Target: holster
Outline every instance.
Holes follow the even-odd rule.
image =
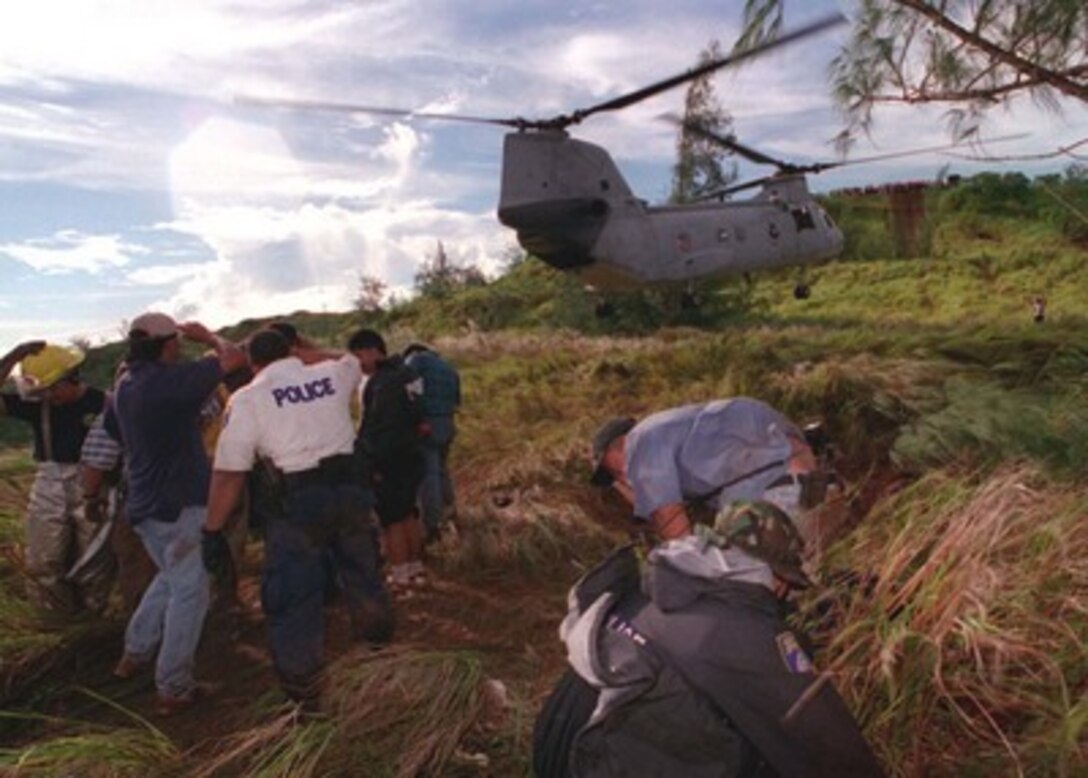
[[[357,476],[357,462],[354,454],[346,454],[327,457],[319,462],[317,466],[308,470],[286,474],[280,473],[280,477],[287,492],[314,486],[335,486],[358,483]]]
[[[250,519],[250,530],[260,533],[269,522],[284,519],[288,514],[287,499],[287,486],[284,473],[269,460],[260,457],[251,472],[250,481],[251,500]]]

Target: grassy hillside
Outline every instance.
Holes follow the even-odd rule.
[[[28,479],[25,455],[0,460],[0,649],[0,743],[0,763],[30,775],[325,775],[367,766],[367,775],[525,775],[532,717],[565,662],[555,633],[570,582],[629,530],[622,507],[585,486],[587,438],[603,418],[736,394],[760,396],[800,421],[825,420],[850,488],[835,516],[833,538],[814,559],[823,588],[803,601],[801,613],[821,645],[816,660],[855,711],[891,775],[1085,775],[1088,771],[1088,563],[1088,330],[1082,309],[1088,284],[1088,251],[1074,225],[1046,211],[1042,198],[1026,212],[1016,181],[978,183],[993,208],[979,209],[969,189],[936,194],[930,256],[917,260],[856,258],[817,269],[811,300],[794,301],[792,274],[706,289],[703,311],[655,310],[644,296],[621,298],[613,321],[593,317],[593,301],[570,281],[533,262],[522,263],[496,282],[377,314],[291,317],[305,333],[336,344],[361,323],[375,324],[399,347],[416,337],[431,339],[462,368],[466,400],[453,459],[461,512],[460,535],[436,550],[434,591],[400,605],[398,650],[368,656],[348,648],[343,619],[332,613],[332,717],[296,727],[278,705],[252,589],[260,546],[250,548],[248,611],[238,617],[212,616],[198,660],[198,672],[223,686],[205,709],[175,720],[148,720],[148,687],[111,681],[107,668],[119,649],[119,623],[41,627],[19,603],[18,518]],[[1046,323],[1032,324],[1027,300],[1040,293],[1051,302]],[[856,208],[860,219],[879,237],[881,210]],[[229,331],[241,336],[257,325],[249,321]]]

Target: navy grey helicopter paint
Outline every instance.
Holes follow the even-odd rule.
[[[502,223],[514,230],[523,249],[559,270],[575,272],[588,283],[603,289],[654,283],[683,282],[823,261],[836,257],[843,250],[843,233],[809,192],[803,175],[777,176],[762,183],[761,191],[751,200],[652,207],[634,194],[607,152],[600,147],[571,137],[562,129],[509,133],[504,140],[503,171],[498,216]]]

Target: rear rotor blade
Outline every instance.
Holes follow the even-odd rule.
[[[756,58],[777,48],[787,45],[845,22],[846,18],[840,12],[824,17],[814,22],[778,37],[773,40],[753,47],[742,52],[711,61],[678,75],[663,80],[632,92],[575,112],[568,117],[559,117],[568,124],[576,124],[588,117],[597,113],[621,109],[695,79],[723,68],[738,65],[748,60]]]
[[[393,108],[369,106],[331,102],[265,98],[242,95],[234,98],[235,104],[263,107],[272,107],[303,111],[317,111],[356,114],[362,113],[377,115],[434,120],[442,120],[513,127],[518,129],[533,125],[530,121],[518,118],[506,119],[442,113],[424,112]]]
[[[774,174],[754,179],[717,190],[694,198],[691,202],[703,202],[720,199],[726,196],[739,192],[759,187],[778,178],[778,174]]]
[[[754,163],[771,165],[781,168],[789,167],[789,163],[774,158],[740,143],[730,136],[723,136],[711,130],[696,122],[685,121],[673,114],[666,114],[661,117],[678,126],[684,131],[691,133],[732,151]]]
[[[741,191],[761,186],[784,175],[801,175],[822,172],[826,170],[854,165],[931,153],[938,153],[968,146],[986,143],[1001,143],[1030,137],[1027,132],[979,140],[973,143],[959,143],[900,151],[836,162],[825,162],[806,165],[797,165],[776,162],[771,158],[766,158],[769,163],[778,165],[779,171],[775,174],[747,181],[705,194],[695,199],[696,202],[714,200]],[[723,145],[732,148],[736,144],[712,133],[707,133],[708,137],[723,141]]]
[[[800,172],[818,172],[829,169],[853,165],[906,157],[930,153],[936,153],[989,143],[1000,143],[1023,139],[1029,137],[1029,133],[1020,133],[970,142],[963,142],[901,151],[835,162],[819,163],[809,166],[801,166],[797,168]]]

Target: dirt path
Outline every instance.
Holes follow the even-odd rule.
[[[45,675],[8,704],[70,720],[133,726],[132,714],[148,720],[197,762],[228,735],[258,725],[262,711],[274,711],[282,699],[268,656],[263,615],[259,606],[260,542],[251,543],[239,587],[240,604],[230,609],[214,605],[206,622],[197,658],[197,678],[214,689],[210,697],[197,707],[169,718],[157,717],[153,711],[154,691],[151,673],[125,682],[112,677],[112,668],[122,652],[124,618],[115,612],[63,650],[49,656]],[[516,566],[490,574],[441,572],[441,560],[431,567],[429,585],[396,602],[397,632],[394,644],[429,651],[469,650],[480,658],[485,676],[502,681],[531,725],[531,714],[563,668],[564,654],[555,631],[565,609],[565,591],[578,572],[574,570],[527,573]],[[14,474],[0,473],[0,506],[13,520],[23,512],[33,473]],[[346,613],[335,604],[327,608],[326,657],[331,662],[353,648]],[[38,739],[54,727],[28,724],[9,729],[3,745],[16,745]],[[12,524],[11,548],[20,541],[18,524]],[[112,709],[93,695],[107,699],[129,713]],[[456,547],[444,551],[456,556]]]
[[[51,715],[82,721],[116,721],[118,726],[133,726],[132,718],[108,708],[82,691],[86,688],[150,722],[199,763],[203,754],[211,754],[224,736],[261,724],[261,710],[272,713],[283,700],[268,657],[263,617],[259,608],[258,556],[253,553],[240,585],[242,605],[230,610],[212,605],[197,656],[197,678],[214,689],[209,698],[194,708],[165,719],[153,712],[154,692],[151,673],[125,682],[114,678],[110,672],[122,649],[123,624],[119,619],[79,646],[80,651],[54,670],[49,682],[57,689],[45,707]],[[471,580],[432,573],[430,585],[396,602],[397,632],[394,644],[429,651],[469,650],[481,658],[486,677],[501,680],[529,716],[563,668],[564,655],[555,630],[565,608],[566,581],[548,582],[495,577]],[[353,648],[345,611],[335,604],[327,607],[326,656],[330,662]],[[28,728],[18,740],[41,737],[42,731]]]

